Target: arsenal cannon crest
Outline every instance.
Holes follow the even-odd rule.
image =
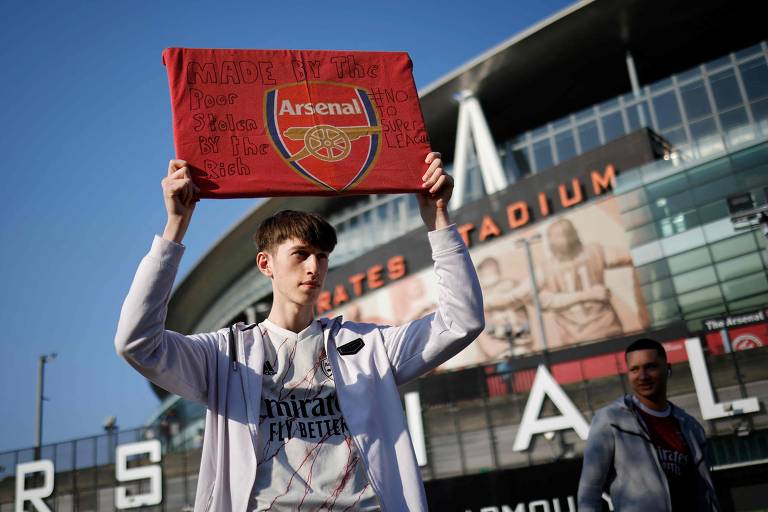
[[[322,189],[339,192],[351,189],[362,181],[375,162],[381,146],[381,129],[380,116],[367,91],[355,85],[329,82],[301,82],[280,86],[265,92],[264,104],[265,122],[272,143],[284,162],[294,171]]]

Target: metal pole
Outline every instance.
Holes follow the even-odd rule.
[[[44,366],[46,362],[46,356],[40,356],[38,362],[37,394],[36,397],[36,419],[35,442],[35,460],[39,460],[41,456],[42,425],[43,411]]]
[[[634,97],[638,100],[641,96],[641,91],[633,58],[630,52],[626,51],[626,63],[630,81]],[[637,106],[638,115],[641,127],[647,126],[644,111],[639,103]]]
[[[530,248],[530,241],[524,238],[519,241],[523,244],[525,250],[528,269],[531,281],[532,296],[536,315],[541,335],[542,347],[545,353],[545,358],[548,350],[548,346],[543,318],[542,310],[541,308],[532,255]]]

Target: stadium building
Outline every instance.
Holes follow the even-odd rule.
[[[400,389],[431,506],[435,510],[481,511],[573,511],[587,426],[595,411],[629,390],[622,350],[641,334],[664,342],[673,368],[669,386],[671,400],[701,420],[709,437],[709,459],[725,511],[768,510],[768,319],[768,253],[758,211],[768,204],[768,52],[763,19],[746,3],[627,0],[578,2],[467,63],[419,92],[432,146],[442,151],[457,182],[451,212],[470,250],[484,289],[487,329],[473,345],[434,372]],[[434,310],[436,299],[428,246],[414,197],[399,195],[351,197],[275,198],[264,201],[213,246],[176,287],[170,303],[167,327],[186,333],[215,330],[239,321],[257,323],[269,312],[272,285],[255,269],[252,236],[261,221],[282,208],[321,212],[338,229],[339,241],[318,309],[322,314],[380,323],[403,323]],[[204,408],[155,389],[162,403],[144,427],[43,447],[40,456],[55,467],[25,466],[37,457],[33,448],[0,454],[0,512],[14,510],[19,466],[56,475],[54,490],[45,501],[52,510],[107,510],[142,506],[147,510],[181,510],[193,503],[203,426]],[[22,489],[34,488],[36,475],[30,476]]]

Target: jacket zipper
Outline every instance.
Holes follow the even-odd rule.
[[[356,448],[359,456],[364,466],[369,483],[375,494],[379,503],[382,512],[386,511],[385,510],[382,500],[382,494],[374,483],[374,481],[365,456],[355,436],[350,431],[350,437]],[[329,326],[329,333],[325,343],[326,355],[328,352],[328,344],[330,340],[332,330],[335,322]],[[345,416],[341,396],[337,390],[337,399],[341,408],[341,412],[342,416]],[[333,367],[334,375],[340,375],[341,373],[338,369],[338,364],[334,369]],[[332,359],[328,356],[329,361]],[[350,425],[348,421],[346,425]]]

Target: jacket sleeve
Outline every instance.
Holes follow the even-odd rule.
[[[149,253],[142,259],[122,308],[115,339],[116,352],[142,375],[167,391],[204,404],[207,402],[208,379],[208,361],[214,360],[217,349],[217,334],[213,333],[188,336],[164,329],[168,302],[180,259],[184,250],[183,246],[156,236]]]
[[[465,348],[481,333],[484,327],[484,315],[482,294],[475,269],[468,252],[456,228],[453,224],[446,228],[428,233],[438,284],[438,306],[437,311],[401,326],[381,328],[385,346],[398,385],[405,383],[433,369]]]
[[[582,470],[578,488],[578,512],[599,512],[603,510],[602,494],[607,490],[608,479],[613,466],[614,454],[614,440],[613,433],[608,421],[607,414],[599,410],[592,419],[584,454]]]

